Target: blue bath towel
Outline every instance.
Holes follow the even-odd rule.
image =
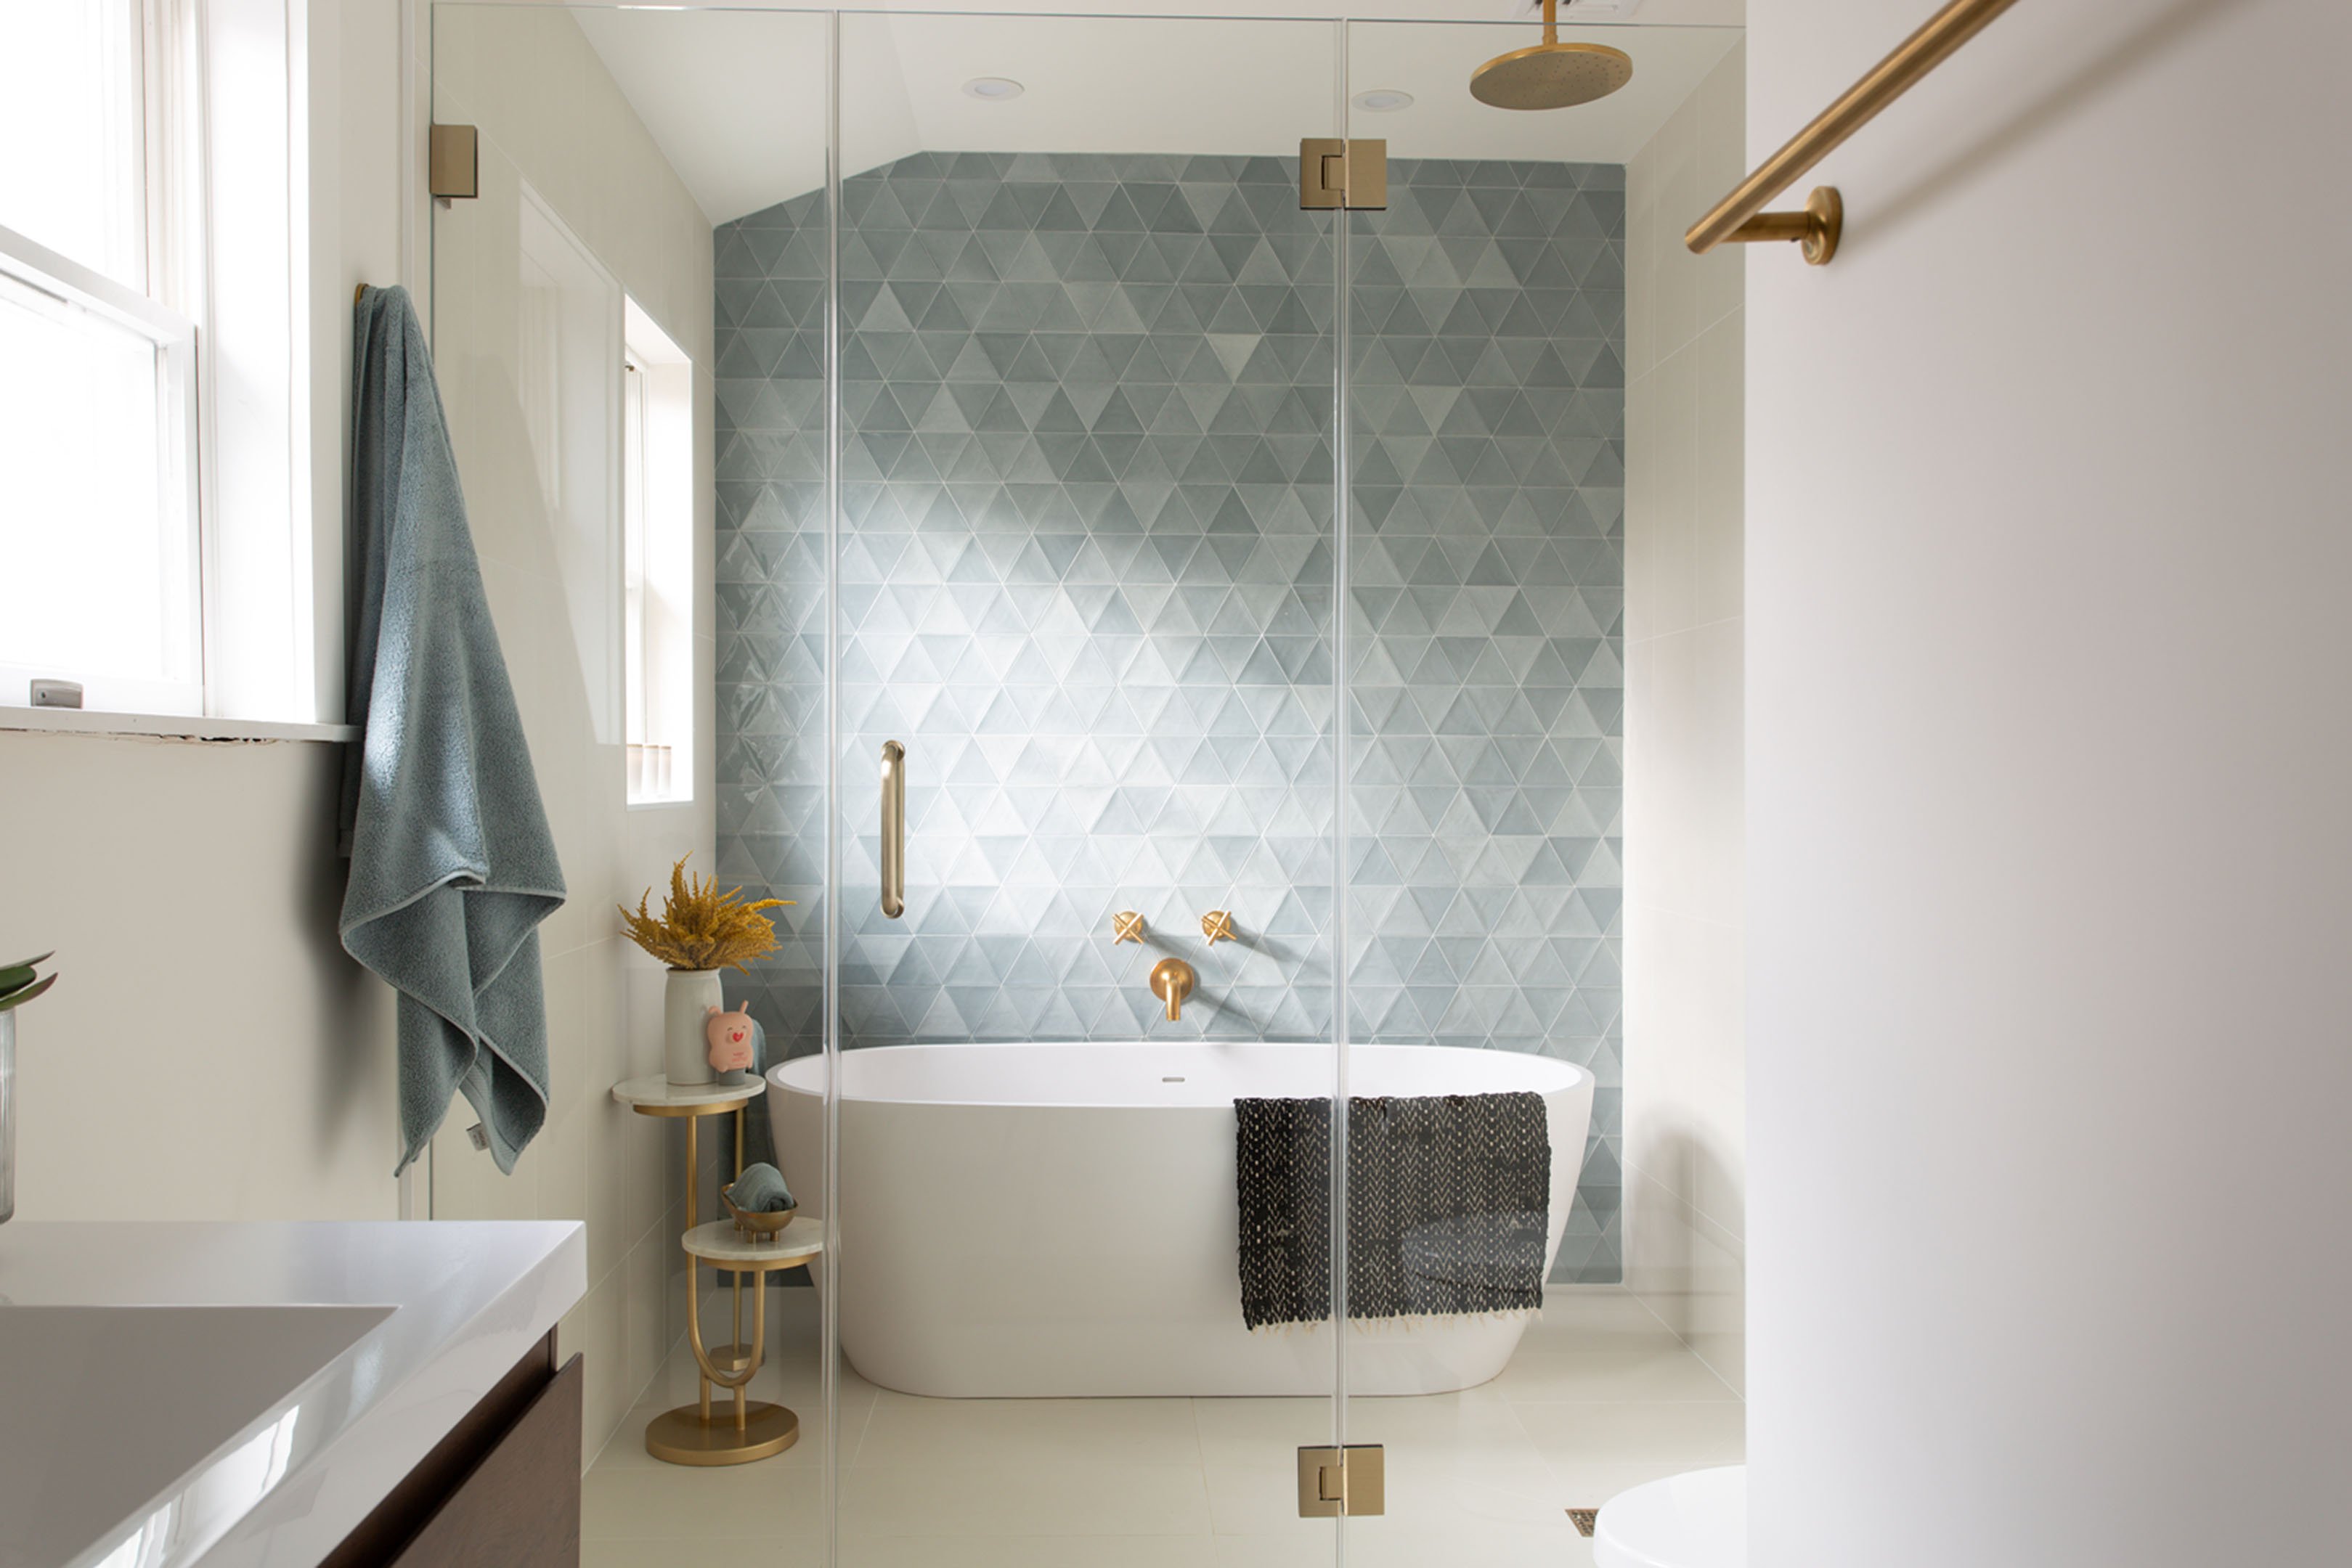
[[[758,1163],[747,1166],[729,1187],[729,1196],[738,1209],[752,1213],[775,1213],[796,1207],[796,1200],[791,1193],[782,1175],[772,1164]]]
[[[453,453],[422,332],[404,288],[366,289],[356,309],[351,497],[353,599],[348,712],[363,738],[345,765],[342,828],[352,863],[339,928],[346,951],[398,991],[399,1106],[404,1170],[432,1138],[457,1091],[478,1112],[498,1168],[506,1173],[545,1122],[550,1078],[537,925],[563,903],[565,888],[471,540]]]

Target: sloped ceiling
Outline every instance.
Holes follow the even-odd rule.
[[[1328,20],[852,14],[842,18],[842,167],[850,175],[918,151],[1184,152],[1295,156],[1300,136],[1335,133],[1340,30]],[[715,225],[823,185],[827,124],[827,32],[823,16],[743,10],[582,9],[573,14],[660,147]],[[1611,98],[1574,110],[1519,114],[1479,105],[1466,91],[1470,72],[1483,60],[1536,39],[1527,23],[1359,21],[1347,27],[1347,91],[1402,88],[1416,100],[1402,112],[1352,115],[1350,134],[1387,138],[1391,157],[1499,157],[1622,162],[1640,148],[1741,36],[1736,26],[1655,26],[1675,5],[1646,0],[1639,26],[1563,27],[1562,37],[1611,43],[1634,57],[1633,82]],[[1019,99],[991,103],[964,95],[961,84],[981,75],[1013,78],[1026,89]],[[1713,0],[1679,7],[1734,11]]]

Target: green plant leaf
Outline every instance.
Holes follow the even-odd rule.
[[[33,957],[5,965],[0,965],[0,972],[16,969],[29,969],[55,956],[53,951],[43,953]]]
[[[28,988],[17,990],[0,998],[0,1012],[6,1012],[43,994],[54,985],[58,977],[56,974],[51,974]]]

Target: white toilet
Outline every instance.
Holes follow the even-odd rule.
[[[1746,1563],[1746,1471],[1740,1465],[1689,1472],[1636,1487],[1610,1500],[1600,1511],[1594,1531],[1595,1568],[1743,1568]]]

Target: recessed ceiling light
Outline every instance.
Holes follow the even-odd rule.
[[[1414,99],[1412,95],[1401,89],[1374,89],[1357,94],[1352,100],[1355,107],[1368,112],[1391,112],[1402,110],[1412,105]]]
[[[1010,99],[1021,96],[1024,89],[1021,83],[1013,79],[996,77],[979,77],[964,82],[962,89],[964,93],[977,99],[994,101]]]

